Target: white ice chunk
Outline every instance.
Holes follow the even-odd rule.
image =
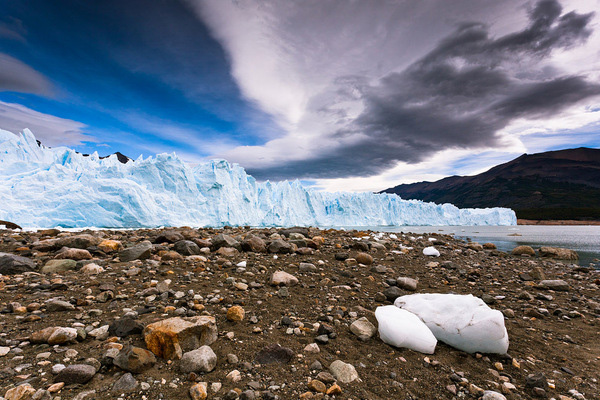
[[[396,347],[411,349],[422,353],[433,354],[437,343],[437,341],[430,329],[414,314],[405,310],[396,307],[392,305],[376,307],[375,314],[379,325],[378,329],[381,340],[386,343]]]
[[[431,246],[430,246],[423,249],[423,254],[427,256],[434,256],[439,257],[440,255],[440,253],[435,247]]]
[[[115,155],[102,159],[96,154],[87,157],[67,147],[48,148],[38,145],[34,135],[27,129],[20,136],[0,129],[0,220],[12,221],[25,228],[52,227],[80,228],[85,227],[124,228],[170,226],[316,226],[327,227],[338,226],[459,225],[517,225],[514,211],[505,208],[475,209],[460,209],[451,204],[440,205],[413,200],[404,200],[394,194],[354,193],[346,192],[330,193],[304,187],[298,182],[258,182],[240,166],[223,160],[214,160],[194,166],[185,163],[174,154],[160,154],[154,157],[142,158],[122,164]]]
[[[509,344],[508,335],[505,327],[503,314],[499,311],[491,309],[480,299],[471,295],[441,294],[414,294],[397,298],[394,304],[398,307],[416,314],[430,329],[437,339],[458,349],[471,353],[475,352],[488,353],[506,354]]]

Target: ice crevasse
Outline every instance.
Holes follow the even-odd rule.
[[[39,144],[31,131],[25,129],[20,135],[0,129],[0,220],[12,221],[24,227],[91,227],[126,228],[168,226],[295,226],[323,226],[458,225],[516,225],[516,216],[512,210],[504,208],[460,209],[450,204],[440,205],[413,200],[404,200],[393,194],[385,194],[342,192],[324,192],[302,186],[298,181],[258,182],[241,167],[223,160],[214,160],[192,167],[173,154],[161,154],[121,164],[115,155],[102,159],[95,153],[87,157],[67,147],[49,148]]]

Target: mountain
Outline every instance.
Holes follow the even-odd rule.
[[[391,194],[357,193],[344,192],[336,193],[322,192],[304,187],[298,182],[258,182],[244,171],[239,165],[217,160],[191,167],[173,154],[160,154],[154,157],[122,163],[116,154],[102,159],[95,153],[87,157],[66,147],[48,148],[37,144],[34,136],[28,129],[18,136],[0,129],[0,220],[12,221],[26,228],[37,227],[106,227],[115,228],[173,226],[295,226],[372,226],[395,225],[512,225],[517,223],[513,210],[498,208],[481,210],[473,209],[460,209],[450,204],[439,205],[412,200],[407,201]]]
[[[509,162],[496,166],[485,172],[474,176],[453,176],[434,182],[423,182],[400,185],[380,192],[397,194],[404,199],[414,199],[439,203],[449,202],[459,207],[508,207],[514,209],[518,218],[528,219],[585,220],[600,220],[600,149],[595,149],[583,147],[579,148],[532,154],[525,154]]]

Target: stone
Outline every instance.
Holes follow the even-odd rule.
[[[405,294],[399,287],[395,286],[391,286],[384,290],[383,294],[388,301],[392,301],[392,302],[397,298]]]
[[[68,271],[75,270],[77,266],[77,262],[75,260],[65,259],[58,260],[50,260],[42,267],[41,272],[44,273],[59,273]]]
[[[292,245],[284,240],[280,239],[276,239],[269,244],[267,248],[268,252],[271,253],[286,254],[293,253],[294,249]]]
[[[357,336],[362,340],[367,340],[374,336],[378,329],[365,317],[361,317],[352,323],[350,327],[351,332]]]
[[[78,235],[68,236],[60,238],[56,243],[57,247],[66,247],[71,248],[86,249],[89,247],[98,245],[101,241],[101,239],[89,234],[80,234]]]
[[[188,240],[182,240],[174,243],[174,250],[184,256],[198,255],[201,254],[200,248],[197,244],[192,241]]]
[[[344,383],[351,383],[359,377],[354,366],[352,364],[346,363],[340,360],[335,360],[337,361],[332,362],[329,368],[331,373],[339,382]]]
[[[218,250],[223,247],[235,248],[236,250],[241,251],[242,249],[241,245],[237,240],[230,236],[225,234],[220,234],[212,239],[212,250],[214,251]]]
[[[539,287],[545,289],[549,290],[562,291],[567,291],[571,290],[569,285],[566,281],[562,280],[543,280],[539,282]]]
[[[104,325],[100,327],[95,329],[94,329],[89,332],[88,331],[88,336],[92,337],[97,340],[105,340],[108,338],[109,334],[108,329],[109,329],[109,325]]]
[[[10,351],[10,347],[6,346],[0,346],[0,357],[6,356]]]
[[[196,373],[207,373],[212,371],[216,367],[217,361],[217,356],[214,352],[211,347],[205,345],[197,349],[183,354],[180,364],[180,370],[185,373],[195,372]]]
[[[227,311],[227,320],[234,322],[238,322],[243,320],[245,315],[245,313],[244,309],[240,306],[231,306]]]
[[[518,256],[521,255],[535,256],[535,252],[533,248],[530,246],[522,245],[515,247],[510,254]]]
[[[94,263],[89,263],[85,265],[78,271],[81,273],[89,275],[96,275],[101,273],[104,272],[104,268]]]
[[[30,400],[36,391],[30,384],[25,383],[14,388],[10,389],[5,393],[4,398],[7,400]]]
[[[78,261],[81,260],[86,260],[93,259],[89,251],[84,249],[72,248],[68,248],[64,247],[56,254],[55,259],[69,259]]]
[[[294,354],[293,350],[282,346],[278,344],[273,343],[266,346],[256,354],[255,358],[255,362],[263,365],[270,364],[285,364],[290,362],[294,358]]]
[[[68,302],[60,300],[50,300],[50,301],[46,303],[46,311],[49,312],[55,312],[68,311],[75,310],[75,306],[72,304]]]
[[[275,285],[292,286],[297,284],[298,283],[298,279],[294,276],[284,271],[277,271],[272,275],[271,280],[271,285]]]
[[[91,380],[96,373],[96,368],[90,365],[84,364],[74,364],[68,366],[60,371],[56,376],[54,380],[56,382],[63,382],[67,385],[72,384],[84,384]]]
[[[471,242],[467,244],[467,248],[468,248],[475,251],[483,251],[484,249],[484,247],[480,244],[476,242]]]
[[[217,337],[217,328],[215,318],[211,316],[196,316],[185,318],[176,317],[164,320],[153,323],[146,326],[143,333],[145,342],[148,349],[153,352],[156,356],[168,359],[180,359],[184,352],[193,350],[203,345],[209,345],[216,341]]]
[[[311,343],[307,345],[306,345],[303,350],[308,353],[319,353],[320,351],[320,349],[317,343]]]
[[[203,382],[202,382],[194,384],[191,388],[190,387],[189,393],[192,400],[204,400],[206,399],[208,395],[207,390],[207,383]]]
[[[338,395],[342,393],[342,390],[340,386],[336,384],[334,384],[329,388],[327,389],[326,394],[330,396],[333,396]]]
[[[176,231],[172,230],[167,230],[165,231],[164,231],[155,238],[154,243],[158,244],[167,242],[168,243],[174,243],[185,239],[183,235],[180,233]]]
[[[143,241],[143,242],[125,249],[119,252],[118,254],[120,261],[125,262],[133,261],[137,259],[142,260],[148,259],[152,253],[152,245],[150,241]]]
[[[578,253],[576,251],[564,248],[561,248],[544,246],[539,249],[539,253],[541,257],[547,257],[557,259],[575,261],[579,259]]]
[[[525,386],[528,388],[540,388],[546,390],[548,389],[548,385],[547,380],[544,374],[540,372],[533,374],[529,374],[526,378]]]
[[[355,258],[358,263],[361,264],[367,265],[371,265],[373,262],[374,261],[372,256],[366,253],[362,252],[361,252],[357,254]]]
[[[493,250],[497,249],[497,247],[494,243],[488,242],[483,244],[483,248],[487,250]]]
[[[415,279],[407,277],[398,277],[396,280],[396,285],[402,289],[410,291],[416,291],[417,289],[418,281]]]
[[[59,383],[55,383],[49,386],[47,390],[51,393],[55,393],[61,390],[64,386],[65,385],[64,382],[57,382]]]
[[[136,390],[139,384],[137,380],[133,376],[131,373],[126,373],[120,377],[113,385],[112,390],[113,393],[127,393]]]
[[[241,374],[239,370],[234,370],[232,371],[226,375],[226,379],[227,379],[234,383],[238,382],[242,379]]]
[[[138,321],[132,318],[127,317],[123,317],[110,323],[108,330],[108,332],[112,335],[120,337],[126,337],[130,335],[136,334],[140,334],[143,332],[144,326]]]
[[[128,347],[119,352],[119,354],[113,359],[113,364],[126,371],[136,373],[140,373],[152,367],[156,362],[156,358],[152,352],[142,348],[136,347]]]
[[[315,272],[317,271],[317,267],[313,264],[311,263],[301,262],[299,265],[299,270],[302,272]]]
[[[506,400],[506,397],[503,395],[497,392],[488,390],[485,390],[481,399],[482,400]]]
[[[31,335],[30,340],[33,343],[47,343],[51,345],[62,344],[75,341],[77,337],[77,330],[74,328],[54,327],[50,327],[44,329],[40,331],[35,332]]]
[[[316,379],[313,379],[308,385],[309,389],[319,393],[325,393],[327,389],[326,385],[322,382]]]
[[[0,274],[5,275],[9,275],[20,274],[24,272],[33,271],[36,269],[36,265],[34,261],[28,258],[12,254],[0,252]]]
[[[253,235],[248,235],[241,243],[242,250],[249,252],[258,252],[263,253],[267,251],[265,241],[261,238],[257,236]]]
[[[98,249],[105,253],[111,253],[122,250],[123,247],[120,241],[112,240],[104,240],[97,245]]]

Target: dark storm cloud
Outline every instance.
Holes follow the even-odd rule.
[[[547,71],[534,78],[523,71],[548,57],[552,51],[569,48],[583,43],[591,33],[589,25],[592,15],[573,12],[561,15],[562,9],[556,0],[542,0],[529,13],[529,25],[521,31],[496,38],[490,37],[488,26],[478,23],[463,23],[450,35],[442,40],[433,50],[403,71],[385,76],[377,86],[365,86],[361,91],[365,109],[348,129],[336,133],[340,139],[359,133],[367,136],[357,143],[341,147],[313,159],[293,162],[283,166],[250,170],[258,179],[279,179],[293,177],[316,178],[336,178],[377,174],[401,161],[416,163],[441,150],[452,148],[466,149],[498,145],[500,140],[498,132],[516,118],[538,118],[555,113],[586,98],[600,94],[600,85],[586,81],[585,77],[550,75]],[[516,77],[525,74],[526,80]]]

